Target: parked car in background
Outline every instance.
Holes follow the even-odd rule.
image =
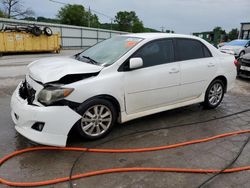
[[[246,78],[250,78],[250,53],[246,54],[242,56],[237,60],[235,60],[235,63],[237,67],[237,74],[239,77]]]
[[[15,129],[21,134],[31,140],[41,144],[60,146],[65,146],[69,132],[73,129],[77,130],[82,137],[93,140],[103,137],[109,133],[116,122],[122,123],[140,117],[164,111],[197,103],[201,103],[208,108],[212,109],[217,107],[221,102],[225,92],[232,88],[236,75],[236,69],[233,62],[235,58],[231,55],[221,53],[213,46],[204,40],[197,37],[185,35],[157,33],[142,33],[138,34],[130,34],[113,37],[97,44],[82,52],[71,57],[60,57],[37,60],[29,65],[25,80],[19,84],[11,98],[12,119],[16,125]]]
[[[220,51],[224,53],[232,54],[233,55],[237,58],[242,56],[243,55],[247,53],[250,53],[250,40],[242,40],[238,39],[227,43],[223,46],[219,48]]]
[[[228,43],[226,42],[220,42],[217,46],[217,48],[221,48],[221,47],[226,45]]]

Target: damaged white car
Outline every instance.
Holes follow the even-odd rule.
[[[209,108],[216,108],[221,102],[225,92],[231,88],[236,76],[236,70],[233,56],[220,53],[217,49],[202,39],[192,36],[157,33],[150,33],[146,34],[131,34],[113,37],[98,44],[72,57],[50,58],[42,59],[29,64],[25,80],[19,84],[12,97],[11,101],[12,117],[17,131],[24,136],[33,141],[41,144],[57,146],[66,146],[68,134],[74,127],[82,137],[89,139],[98,139],[108,134],[117,121],[122,123],[136,118],[163,111],[196,103],[202,103]]]

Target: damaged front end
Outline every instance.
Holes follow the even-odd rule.
[[[67,85],[76,82],[93,77],[98,75],[99,72],[95,73],[87,74],[69,74],[55,81],[47,83],[43,83],[34,79],[29,75],[27,73],[25,80],[19,84],[12,96],[11,102],[12,118],[16,125],[15,128],[18,132],[27,138],[37,143],[56,146],[65,146],[66,144],[68,135],[73,126],[77,123],[81,116],[77,113],[76,109],[81,104],[66,99],[67,96],[71,94],[75,89],[71,87],[67,87]],[[67,117],[66,120],[61,117]]]
[[[67,85],[83,80],[93,77],[97,76],[104,67],[92,64],[79,61],[73,58],[68,57],[64,57],[56,58],[47,58],[36,61],[32,63],[28,66],[28,70],[25,81],[22,84],[20,88],[20,95],[23,99],[28,101],[28,104],[42,106],[61,105],[59,106],[65,105],[75,106],[76,104],[72,102],[75,105],[71,105],[70,101],[66,102],[65,98],[73,92],[75,88],[69,87],[68,89]]]
[[[98,72],[95,73],[79,74],[71,74],[64,76],[61,78],[59,80],[47,83],[42,83],[33,79],[31,76],[27,75],[25,80],[21,83],[19,90],[19,94],[22,99],[27,100],[28,104],[31,105],[37,105],[38,102],[44,106],[68,106],[73,109],[75,109],[80,104],[75,102],[66,100],[65,98],[71,94],[74,90],[74,88],[67,88],[66,85],[96,76],[100,73]],[[35,82],[35,85],[39,85],[42,87],[39,91],[33,88]]]
[[[35,98],[36,91],[28,84],[26,80],[21,83],[18,93],[19,91],[19,95],[22,99],[26,100],[26,98],[29,105],[33,104],[33,102]]]
[[[94,73],[90,73],[78,74],[69,74],[65,76],[64,76],[58,80],[56,81],[50,82],[44,85],[58,84],[61,85],[59,84],[67,85],[65,84],[69,84],[82,80],[95,76],[96,76],[100,73],[98,72]]]

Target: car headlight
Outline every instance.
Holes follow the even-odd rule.
[[[68,88],[52,87],[47,87],[40,91],[40,93],[38,95],[38,101],[44,104],[49,105],[66,97],[72,93],[74,89],[72,88]]]
[[[235,51],[233,50],[229,50],[228,53],[232,55],[235,55]]]

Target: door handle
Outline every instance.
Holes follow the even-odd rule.
[[[179,70],[175,68],[173,68],[168,72],[171,74],[180,72],[179,71]]]
[[[210,67],[214,67],[216,65],[213,63],[208,63],[208,65],[206,66]]]

